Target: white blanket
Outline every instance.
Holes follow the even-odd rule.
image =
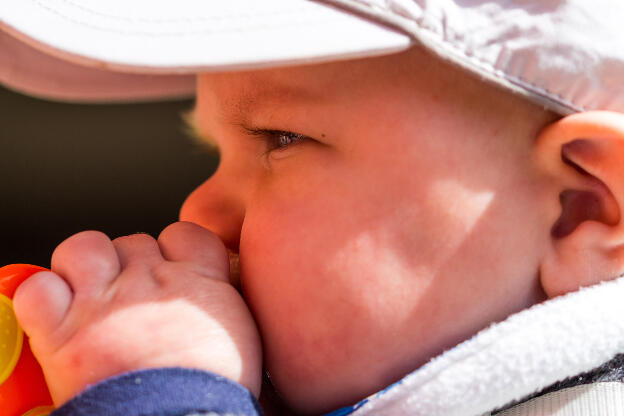
[[[550,300],[513,315],[502,322],[493,325],[452,349],[442,354],[389,388],[361,402],[351,415],[434,416],[471,416],[480,415],[525,397],[567,377],[594,369],[624,350],[624,277]]]

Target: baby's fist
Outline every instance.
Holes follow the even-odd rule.
[[[262,367],[260,339],[251,314],[235,288],[228,283],[229,263],[227,252],[221,241],[212,233],[192,223],[179,222],[169,226],[160,235],[157,241],[145,234],[137,234],[112,240],[100,232],[89,231],[76,234],[59,245],[52,256],[52,272],[39,272],[23,283],[15,294],[14,303],[18,319],[30,337],[31,346],[43,369],[55,404],[60,405],[89,385],[108,377],[129,371],[147,368],[180,366],[207,370],[239,382],[258,397]]]

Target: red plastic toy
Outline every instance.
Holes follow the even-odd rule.
[[[41,368],[31,352],[28,339],[19,326],[14,313],[11,300],[17,288],[22,282],[33,274],[47,269],[37,266],[22,264],[14,264],[0,268],[0,413],[4,416],[45,416],[53,410],[51,398]]]

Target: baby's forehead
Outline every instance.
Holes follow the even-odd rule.
[[[219,101],[221,105],[226,106],[237,111],[251,111],[257,105],[295,101],[309,101],[318,100],[327,95],[327,90],[319,87],[311,77],[307,83],[305,79],[295,79],[291,77],[279,77],[265,71],[258,74],[251,74],[247,73],[241,74],[230,74],[226,77],[210,78],[210,76],[200,76],[197,97],[198,101],[211,98]]]
[[[389,89],[379,87],[391,83],[409,82],[413,75],[399,77],[391,70],[400,61],[408,61],[407,56],[388,56],[318,64],[224,73],[204,73],[198,75],[197,98],[197,106],[198,112],[214,113],[218,110],[222,119],[233,120],[245,120],[252,114],[262,111],[280,113],[290,110],[301,112],[305,108],[323,108],[333,112],[335,106],[343,104],[355,109],[355,104],[370,100],[382,105],[386,98],[380,96]],[[404,90],[411,90],[410,86],[406,85]]]
[[[456,106],[462,99],[462,95],[467,96],[472,103],[489,101],[493,90],[506,96],[512,94],[489,85],[435,57],[420,48],[415,47],[405,52],[377,57],[308,65],[223,73],[204,73],[198,75],[197,106],[200,112],[204,106],[207,112],[217,109],[231,119],[238,119],[259,109],[285,108],[311,105],[318,106],[341,102],[351,105],[368,101],[369,105],[383,106],[387,102],[399,100],[444,100]]]
[[[311,65],[222,73],[204,73],[198,75],[198,81],[197,96],[198,100],[208,97],[213,96],[225,104],[238,106],[242,109],[246,106],[251,106],[258,102],[307,101],[320,100],[338,92],[347,86],[348,80],[346,76],[338,71],[338,65],[332,63],[328,64]],[[358,66],[356,62],[349,61],[341,63],[341,67],[351,67]]]
[[[369,86],[390,81],[394,83],[420,76],[426,71],[428,76],[436,75],[440,71],[431,71],[431,67],[439,65],[439,61],[421,48],[414,47],[405,52],[365,58],[319,63],[252,70],[215,73],[201,73],[198,77],[200,82],[198,94],[205,94],[204,88],[212,89],[213,93],[224,98],[235,94],[266,99],[296,97],[322,98],[327,95],[333,95],[346,91],[356,91],[365,89]]]

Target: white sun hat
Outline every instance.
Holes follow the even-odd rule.
[[[195,72],[226,71],[321,62],[395,53],[419,43],[441,58],[563,114],[592,109],[624,110],[624,2],[611,0],[328,0],[236,0],[218,1],[176,0],[3,0],[0,4],[0,82],[13,89],[50,99],[76,101],[116,101],[166,99],[193,96]]]

